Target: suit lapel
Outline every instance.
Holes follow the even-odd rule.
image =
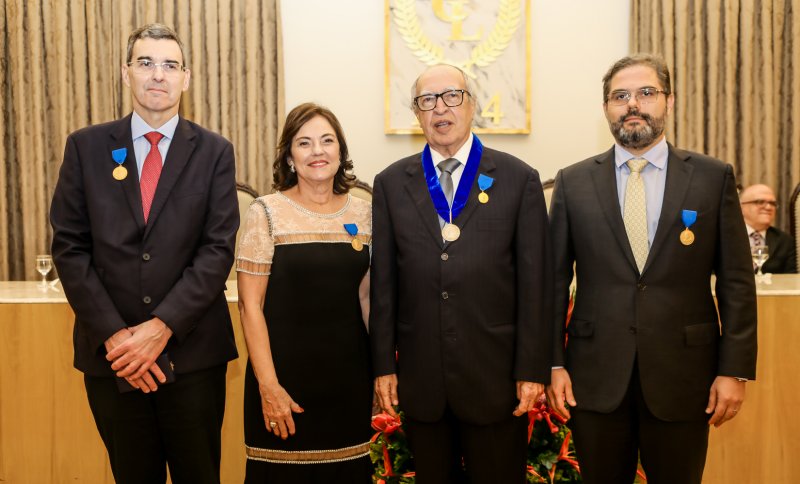
[[[686,196],[694,167],[684,161],[689,157],[669,144],[669,153],[663,203],[655,236],[643,272],[647,270],[655,258],[657,253],[663,246],[669,233],[670,228],[676,220],[680,220],[681,216],[682,205]]]
[[[110,132],[111,138],[107,151],[102,156],[111,160],[111,151],[124,147],[128,151],[123,165],[127,170],[127,177],[118,182],[112,178],[114,183],[120,183],[132,215],[140,230],[144,229],[145,225],[142,207],[138,171],[135,154],[132,141],[131,128],[131,115],[128,115],[117,123]],[[109,165],[109,171],[114,167]]]
[[[593,175],[594,186],[598,202],[602,209],[608,224],[629,264],[638,271],[634,256],[626,232],[620,208],[614,161],[614,147],[597,157],[595,169]]]
[[[435,239],[438,245],[442,246],[442,236],[437,213],[428,190],[421,161],[421,155],[416,157],[416,161],[407,168],[409,179],[405,186],[405,188],[419,213],[420,218],[432,237]]]
[[[186,120],[180,118],[170,145],[158,183],[151,208],[144,236],[146,238],[162,209],[172,189],[186,166],[195,147],[195,133],[191,128]]]

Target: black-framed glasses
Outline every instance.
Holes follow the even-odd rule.
[[[644,87],[633,92],[626,90],[620,90],[612,91],[608,96],[607,101],[609,105],[620,106],[628,104],[632,96],[635,96],[635,98],[639,104],[648,104],[657,102],[659,94],[660,93],[668,94],[667,91],[661,90],[654,87]]]
[[[166,74],[176,74],[187,69],[185,65],[184,67],[181,63],[173,61],[167,61],[159,63],[154,62],[148,59],[138,59],[134,61],[128,62],[127,65],[132,67],[135,71],[148,74],[154,72],[157,67],[161,67],[162,71]]]
[[[755,199],[757,200],[745,201],[741,202],[742,205],[749,204],[754,204],[760,208],[762,208],[767,205],[773,208],[778,208],[778,200],[773,200]]]
[[[438,98],[441,98],[446,107],[456,107],[462,104],[464,99],[464,94],[471,95],[469,92],[464,89],[452,89],[436,94],[424,94],[414,98],[414,103],[420,111],[428,111],[433,110],[436,106]]]

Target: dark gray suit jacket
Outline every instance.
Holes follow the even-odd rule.
[[[550,376],[552,328],[547,322],[552,316],[552,259],[545,204],[538,173],[527,164],[507,154],[484,147],[478,172],[494,178],[487,205],[478,202],[479,189],[475,180],[464,210],[454,221],[461,229],[460,239],[444,245],[437,216],[426,185],[420,153],[394,163],[376,177],[373,204],[373,254],[371,272],[371,303],[370,332],[376,376],[398,373],[400,408],[418,421],[438,421],[448,404],[458,418],[480,425],[508,419],[517,404],[515,382],[519,380],[547,383]]]
[[[618,200],[614,164],[614,149],[566,168],[557,175],[550,215],[556,265],[555,365],[565,365],[572,379],[574,394],[581,409],[608,413],[620,404],[630,381],[634,360],[638,359],[642,388],[649,409],[659,418],[671,421],[703,418],[711,384],[717,375],[754,378],[756,363],[756,298],[748,240],[736,192],[732,168],[713,158],[669,147],[665,192],[657,230],[644,270],[640,276],[626,234]],[[686,247],[678,239],[684,228],[680,212],[684,209],[697,211],[694,243]],[[564,325],[574,262],[577,279],[577,291],[566,350]],[[710,278],[716,274],[717,307],[711,293]]]
[[[49,217],[54,230],[52,254],[68,300],[76,315],[74,333],[75,367],[90,375],[109,376],[113,374],[105,355],[104,341],[122,328],[139,324],[155,316],[161,318],[174,333],[166,347],[176,373],[185,373],[218,365],[237,357],[231,321],[224,294],[225,281],[233,261],[234,241],[239,222],[233,148],[226,139],[182,118],[178,124],[161,173],[147,225],[144,221],[129,117],[83,129],[69,135]],[[127,178],[118,182],[111,176],[115,165],[110,152],[127,147]]]
[[[762,273],[797,273],[796,252],[796,247],[794,239],[788,234],[774,227],[768,227],[766,234],[766,244],[769,248],[769,257],[762,269]]]

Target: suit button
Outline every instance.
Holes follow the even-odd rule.
[[[151,298],[148,296],[144,296],[142,300],[144,304],[150,304],[151,302]]]
[[[635,335],[637,332],[637,328],[633,326],[629,327],[629,329],[630,333]]]
[[[638,290],[640,291],[644,291],[646,288],[647,287],[646,284],[642,283],[638,283],[637,286]]]
[[[444,290],[441,294],[441,296],[443,300],[447,300],[449,296],[447,292],[445,291]]]
[[[142,259],[145,261],[149,261],[151,257],[149,253],[145,253],[142,255]]]
[[[442,261],[447,261],[449,259],[449,255],[446,253],[442,253],[441,256],[440,255]]]

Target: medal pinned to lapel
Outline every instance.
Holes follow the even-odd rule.
[[[486,191],[493,185],[494,179],[484,174],[480,174],[478,178],[478,185],[481,192],[478,196],[479,203],[485,204],[489,202],[489,197]]]
[[[682,210],[682,220],[685,227],[685,230],[681,232],[680,237],[680,241],[683,245],[688,246],[692,245],[695,241],[695,237],[694,233],[689,228],[696,222],[697,218],[697,212],[692,210]]]
[[[357,237],[358,233],[358,229],[357,224],[351,223],[349,224],[344,224],[344,227],[348,234],[353,237],[351,244],[352,248],[357,251],[362,251],[364,246],[363,242]]]
[[[124,180],[127,176],[128,172],[126,168],[122,165],[126,159],[127,153],[127,148],[121,148],[112,151],[112,158],[117,165],[112,172],[113,178],[119,181]]]

